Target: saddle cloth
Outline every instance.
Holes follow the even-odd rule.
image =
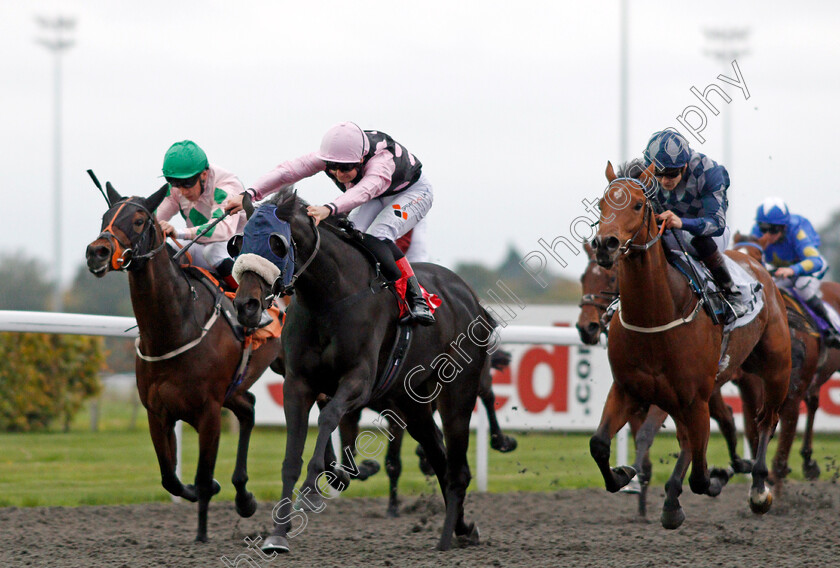
[[[724,331],[728,333],[732,330],[752,322],[764,306],[763,296],[760,292],[762,286],[744,269],[735,261],[724,254],[725,262],[734,283],[738,288],[742,298],[748,298],[750,309],[741,317],[733,321],[726,315],[731,314],[730,308],[720,299],[721,293],[710,272],[703,263],[693,257],[683,254],[679,251],[670,251],[669,260],[689,281],[693,289],[698,293],[703,290],[711,300],[712,306],[706,306],[707,310],[714,310],[722,320],[729,322],[724,325]],[[696,282],[694,274],[699,275],[701,282]],[[693,272],[688,266],[689,261],[694,270]]]
[[[794,288],[785,288],[784,290],[792,296],[803,310],[812,320],[816,325],[817,329],[822,333],[827,332],[830,323],[834,329],[840,329],[840,316],[833,306],[821,300],[829,316],[830,322],[826,322],[823,318],[816,314],[807,304],[799,293]]]

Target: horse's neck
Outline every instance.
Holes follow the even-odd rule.
[[[619,261],[618,274],[619,288],[621,292],[621,309],[625,320],[637,326],[658,326],[683,316],[683,312],[688,296],[688,289],[672,271],[667,261],[663,248],[657,245],[645,252],[635,254]]]
[[[343,242],[328,229],[320,229],[321,238],[320,249],[309,265],[299,276],[295,287],[299,303],[316,308],[332,304],[369,287],[371,278],[371,269],[367,260],[351,245]],[[313,232],[308,226],[294,236],[300,248],[297,252],[296,265],[300,266],[312,255],[315,243]]]
[[[147,348],[166,347],[169,342],[182,340],[182,335],[192,332],[192,326],[184,324],[192,320],[184,318],[185,306],[195,305],[192,286],[164,250],[147,261],[141,270],[128,272],[132,304],[141,339]],[[196,314],[195,320],[199,325],[203,325],[204,314]],[[196,289],[195,294],[201,293]]]

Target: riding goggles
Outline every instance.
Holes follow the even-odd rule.
[[[662,177],[666,178],[671,179],[678,177],[682,172],[682,168],[667,168],[661,170],[655,171],[655,177]]]
[[[200,173],[192,176],[188,178],[179,178],[167,177],[165,178],[170,185],[174,187],[181,188],[190,188],[194,186],[197,182],[199,178]]]
[[[759,223],[758,227],[761,233],[765,233],[778,234],[784,231],[785,227],[782,225],[777,225],[766,223]]]
[[[355,163],[346,163],[330,162],[326,162],[326,170],[331,171],[339,171],[345,173],[349,172],[357,168],[359,164]]]

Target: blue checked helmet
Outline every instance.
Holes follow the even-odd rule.
[[[778,197],[768,197],[758,208],[756,214],[756,222],[772,225],[788,225],[790,222],[790,215],[788,207],[784,201]]]
[[[644,152],[645,163],[649,166],[651,163],[655,163],[655,169],[658,170],[676,168],[680,168],[687,164],[690,158],[690,149],[688,143],[682,135],[672,130],[664,130],[654,133],[648,143]]]

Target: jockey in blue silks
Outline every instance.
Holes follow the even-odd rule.
[[[785,202],[777,197],[769,197],[757,208],[756,221],[751,234],[757,238],[769,234],[769,243],[764,250],[764,258],[766,263],[776,268],[774,278],[778,286],[795,290],[808,306],[813,311],[828,324],[829,328],[826,333],[826,342],[833,347],[840,347],[840,336],[834,327],[821,298],[820,281],[828,270],[828,264],[819,251],[820,239],[809,220],[799,215],[791,214]]]
[[[692,150],[683,136],[672,130],[664,130],[654,134],[650,139],[644,152],[645,166],[654,165],[654,174],[659,186],[652,198],[665,210],[656,217],[669,229],[680,230],[690,238],[690,244],[697,256],[709,270],[737,318],[749,311],[749,304],[733,281],[726,265],[722,251],[726,249],[729,231],[726,223],[727,195],[730,179],[726,169],[703,154]]]

